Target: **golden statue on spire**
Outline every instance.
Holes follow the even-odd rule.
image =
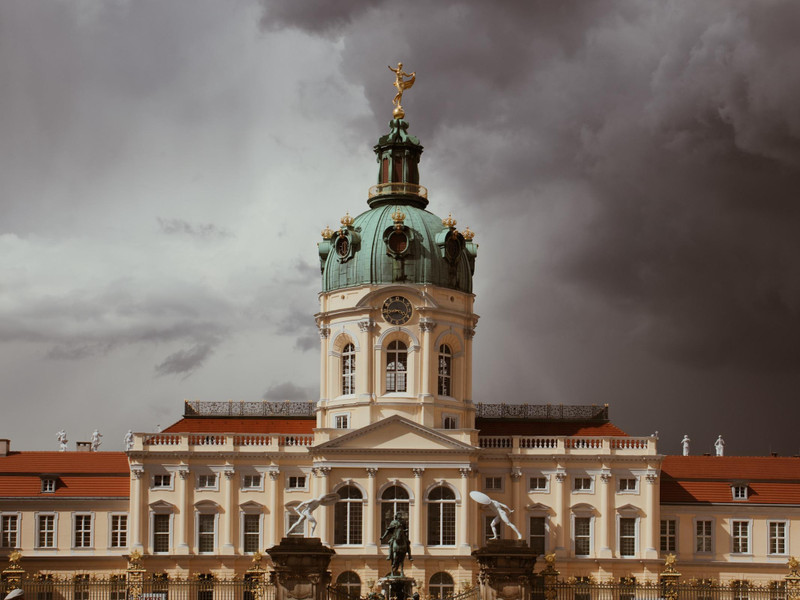
[[[396,69],[390,66],[388,68],[395,73],[396,77],[394,85],[398,91],[393,100],[395,107],[393,111],[393,117],[397,119],[402,119],[405,115],[404,111],[401,105],[402,96],[404,91],[412,87],[415,81],[415,71],[410,74],[403,71],[403,66],[402,62],[399,62]],[[408,76],[408,79],[403,79]]]

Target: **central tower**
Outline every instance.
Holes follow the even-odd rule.
[[[389,133],[379,138],[374,148],[379,166],[377,183],[368,190],[368,210],[355,217],[344,215],[339,230],[324,229],[319,247],[322,284],[320,311],[316,316],[321,338],[320,398],[317,413],[317,427],[322,437],[333,438],[347,430],[356,429],[397,414],[430,429],[473,430],[475,425],[472,398],[472,339],[478,316],[473,311],[472,279],[477,251],[471,230],[458,231],[453,217],[443,219],[426,210],[428,203],[427,190],[419,184],[419,163],[423,148],[418,139],[411,134],[399,99],[415,78],[403,81],[402,66],[398,64],[394,117],[389,124]]]

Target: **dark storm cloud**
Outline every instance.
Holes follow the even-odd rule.
[[[213,351],[214,347],[211,343],[197,344],[187,349],[183,349],[175,352],[166,357],[164,361],[154,367],[158,376],[173,375],[182,375],[187,377],[204,364]]]
[[[233,237],[232,233],[211,223],[193,225],[184,219],[172,218],[168,219],[159,217],[158,222],[159,228],[162,233],[170,235],[177,234],[181,234],[204,239]]]
[[[344,73],[363,85],[376,115],[385,117],[392,75],[374,67],[375,59],[392,64],[399,58],[419,79],[404,101],[415,133],[436,143],[436,167],[458,185],[462,203],[482,218],[513,228],[547,218],[554,225],[531,242],[537,257],[537,276],[517,286],[509,305],[521,312],[530,295],[561,285],[618,313],[627,336],[660,357],[702,369],[729,365],[741,369],[794,371],[800,359],[800,207],[796,200],[800,177],[800,73],[795,65],[800,46],[792,24],[800,21],[800,4],[789,2],[652,3],[631,1],[566,3],[534,2],[495,5],[460,2],[384,4],[337,4],[334,14],[300,2],[266,2],[263,22],[302,28],[311,33],[341,34]],[[563,319],[563,306],[552,302],[548,313],[542,306],[530,323]],[[531,266],[521,254],[506,259],[506,266],[521,271]]]
[[[306,401],[317,396],[310,389],[298,386],[291,382],[283,382],[283,383],[272,385],[262,396],[263,400],[277,401],[281,400],[300,401]]]

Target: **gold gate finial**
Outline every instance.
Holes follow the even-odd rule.
[[[396,69],[388,65],[389,69],[395,73],[396,77],[394,85],[398,91],[393,100],[394,107],[393,116],[396,119],[400,119],[404,118],[405,114],[401,104],[402,98],[404,91],[412,87],[415,81],[415,71],[409,74],[403,71],[403,63],[399,62]],[[408,79],[403,79],[408,76]]]

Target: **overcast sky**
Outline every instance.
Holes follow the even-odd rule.
[[[691,436],[693,453],[710,452],[719,433],[732,454],[800,453],[800,90],[800,3],[789,0],[459,2],[176,0],[11,0],[0,3],[0,433],[16,449],[56,449],[55,431],[64,427],[72,444],[100,429],[106,449],[120,449],[125,430],[152,431],[180,418],[184,400],[317,400],[319,340],[313,319],[320,282],[316,246],[321,228],[363,211],[377,168],[371,146],[387,129],[394,91],[388,66],[401,61],[418,79],[403,100],[411,130],[425,145],[420,171],[431,200],[429,210],[473,229],[480,247],[475,276],[477,327],[474,364],[475,402],[609,404],[613,421],[634,436],[659,431],[661,452],[677,453],[682,435]]]

